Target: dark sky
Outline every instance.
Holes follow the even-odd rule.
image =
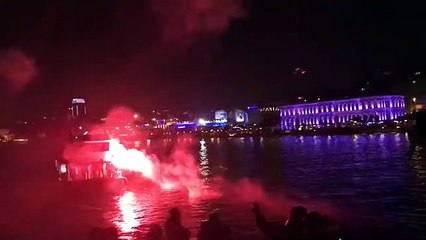
[[[73,96],[84,96],[88,101],[91,112],[97,114],[105,112],[113,105],[122,104],[141,110],[164,108],[177,110],[190,109],[204,109],[284,102],[298,95],[311,96],[342,96],[355,89],[378,69],[385,69],[401,79],[406,72],[424,69],[426,53],[426,15],[420,2],[401,1],[251,0],[124,0],[37,1],[0,0],[0,110],[16,115],[58,114],[66,108]],[[307,72],[302,75],[292,73],[299,66]]]

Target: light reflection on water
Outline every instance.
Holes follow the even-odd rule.
[[[248,177],[261,180],[268,190],[295,194],[303,198],[325,201],[345,210],[357,209],[356,213],[348,213],[355,219],[365,219],[386,227],[398,226],[407,231],[425,228],[426,211],[423,202],[426,197],[426,165],[425,160],[426,152],[423,143],[411,143],[407,134],[359,134],[347,136],[291,136],[280,138],[258,138],[210,139],[193,142],[193,154],[198,157],[201,176],[206,181],[217,175],[221,175],[233,180]],[[239,232],[253,232],[254,227],[248,206],[229,205],[224,199],[210,200],[190,200],[177,193],[163,193],[155,195],[138,192],[125,192],[116,198],[117,208],[111,208],[106,216],[121,229],[123,238],[131,238],[137,232],[144,233],[150,223],[164,223],[169,208],[177,206],[182,209],[184,224],[189,227],[194,237],[198,231],[200,221],[205,219],[210,211],[219,208],[226,222]],[[172,141],[152,142],[152,146],[160,144],[160,148],[172,148],[176,142]]]
[[[140,217],[141,212],[140,205],[137,204],[136,201],[135,193],[131,192],[125,192],[120,196],[118,198],[118,206],[120,210],[121,216],[117,219],[113,220],[113,223],[124,233],[129,233],[135,231],[135,228],[142,224],[138,220]]]
[[[246,177],[258,180],[263,184],[266,190],[286,194],[286,200],[323,202],[347,212],[351,220],[356,221],[360,220],[365,225],[378,225],[394,231],[398,230],[425,236],[426,222],[426,139],[413,138],[407,134],[362,134],[343,136],[291,136],[279,138],[256,138],[212,139],[208,138],[201,142],[195,139],[183,140],[178,143],[189,147],[188,151],[196,157],[203,177],[207,182],[219,175],[233,181]],[[150,192],[145,189],[128,189],[109,192],[94,185],[87,192],[81,185],[68,188],[54,180],[48,183],[41,182],[40,178],[50,170],[49,153],[48,144],[29,146],[0,145],[1,156],[0,169],[2,203],[0,207],[0,239],[84,239],[91,227],[111,224],[117,227],[122,239],[142,239],[150,224],[155,223],[164,224],[170,208],[177,207],[182,210],[183,224],[191,230],[193,238],[196,237],[201,221],[206,219],[211,210],[219,209],[224,221],[230,225],[237,239],[245,239],[257,233],[250,210],[250,203],[242,203],[231,201],[237,194],[225,198],[201,199],[188,199],[187,194],[174,192]],[[151,140],[147,150],[151,154],[156,154],[161,159],[167,159],[178,141],[170,139],[164,141]],[[368,232],[358,228],[354,229],[360,232]],[[281,216],[281,209],[275,210]]]

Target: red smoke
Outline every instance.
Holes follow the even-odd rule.
[[[0,53],[0,80],[4,80],[9,87],[15,92],[20,92],[27,84],[33,80],[37,73],[35,64],[35,60],[27,55],[23,52],[19,50],[15,49],[10,49]]]
[[[206,186],[201,176],[199,164],[192,154],[187,152],[185,145],[177,145],[171,155],[166,159],[160,159],[154,155],[149,155],[143,150],[124,146],[120,141],[120,137],[117,133],[114,138],[110,142],[110,147],[109,151],[103,158],[119,170],[136,172],[141,179],[146,179],[151,183],[158,187],[164,191],[183,191],[187,193],[189,198],[206,199],[215,198],[223,196],[227,203],[249,206],[254,202],[258,202],[262,207],[267,215],[283,218],[283,216],[287,215],[291,208],[298,205],[304,205],[310,210],[317,210],[324,214],[340,219],[342,213],[337,209],[327,203],[310,199],[296,199],[287,197],[282,194],[273,194],[266,192],[261,184],[248,179],[242,179],[236,182],[230,182],[220,177],[215,178],[210,180],[210,187]],[[134,112],[127,108],[119,107],[113,109],[108,116],[106,123],[93,127],[97,132],[102,131],[107,131],[111,129],[121,129],[125,123],[132,122]],[[84,161],[90,153],[84,148],[78,148],[66,147],[64,154],[64,158],[72,162]],[[135,187],[146,188],[145,181],[137,181],[129,183]]]
[[[246,13],[243,9],[242,0],[151,0],[150,3],[154,12],[157,13],[163,26],[163,38],[166,40],[176,40],[195,37],[199,35],[210,34],[217,34],[227,31],[233,20],[239,19],[245,17]]]
[[[161,161],[154,155],[147,155],[144,150],[128,147],[121,143],[120,135],[126,132],[133,132],[126,127],[127,123],[131,123],[134,121],[133,116],[134,112],[126,108],[120,107],[113,109],[108,116],[106,123],[94,127],[90,132],[94,133],[107,132],[114,130],[118,130],[118,132],[111,134],[107,134],[112,138],[109,142],[109,150],[101,156],[91,153],[88,147],[72,144],[66,147],[63,154],[65,159],[73,163],[82,163],[85,161],[96,161],[100,158],[110,163],[116,168],[123,171],[130,171],[139,174],[141,178],[148,179],[160,187],[164,190],[182,190],[187,191],[189,197],[199,197],[208,193],[201,178],[198,166],[194,157],[190,154],[185,152],[184,146],[177,146],[170,158],[165,161]]]

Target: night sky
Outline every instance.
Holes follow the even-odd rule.
[[[372,1],[236,0],[123,0],[39,1],[0,0],[0,111],[14,117],[50,114],[62,114],[73,96],[82,96],[88,100],[89,111],[94,114],[102,114],[114,105],[126,105],[142,111],[151,109],[192,110],[207,110],[211,108],[284,103],[300,95],[314,97],[336,97],[354,93],[363,82],[373,80],[379,70],[391,73],[394,80],[404,80],[409,72],[424,70],[426,51],[426,15],[420,2],[400,1]],[[306,72],[293,71],[299,67]]]

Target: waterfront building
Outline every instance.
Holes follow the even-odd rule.
[[[224,110],[216,110],[214,113],[214,119],[217,121],[227,121],[228,119],[228,113]]]
[[[248,114],[244,111],[240,109],[232,109],[234,110],[230,111],[228,117],[229,119],[228,123],[229,122],[232,124],[240,125],[244,125],[248,123]]]
[[[82,117],[87,115],[87,109],[85,100],[82,98],[73,98],[71,103],[72,105],[70,109],[71,111],[71,117],[73,118]]]
[[[326,101],[302,104],[286,105],[280,107],[281,129],[284,130],[295,130],[305,126],[318,128],[325,127],[338,127],[345,126],[354,120],[357,120],[364,123],[370,123],[396,119],[406,114],[404,97],[399,95],[386,95],[384,96],[374,96],[330,101]]]

